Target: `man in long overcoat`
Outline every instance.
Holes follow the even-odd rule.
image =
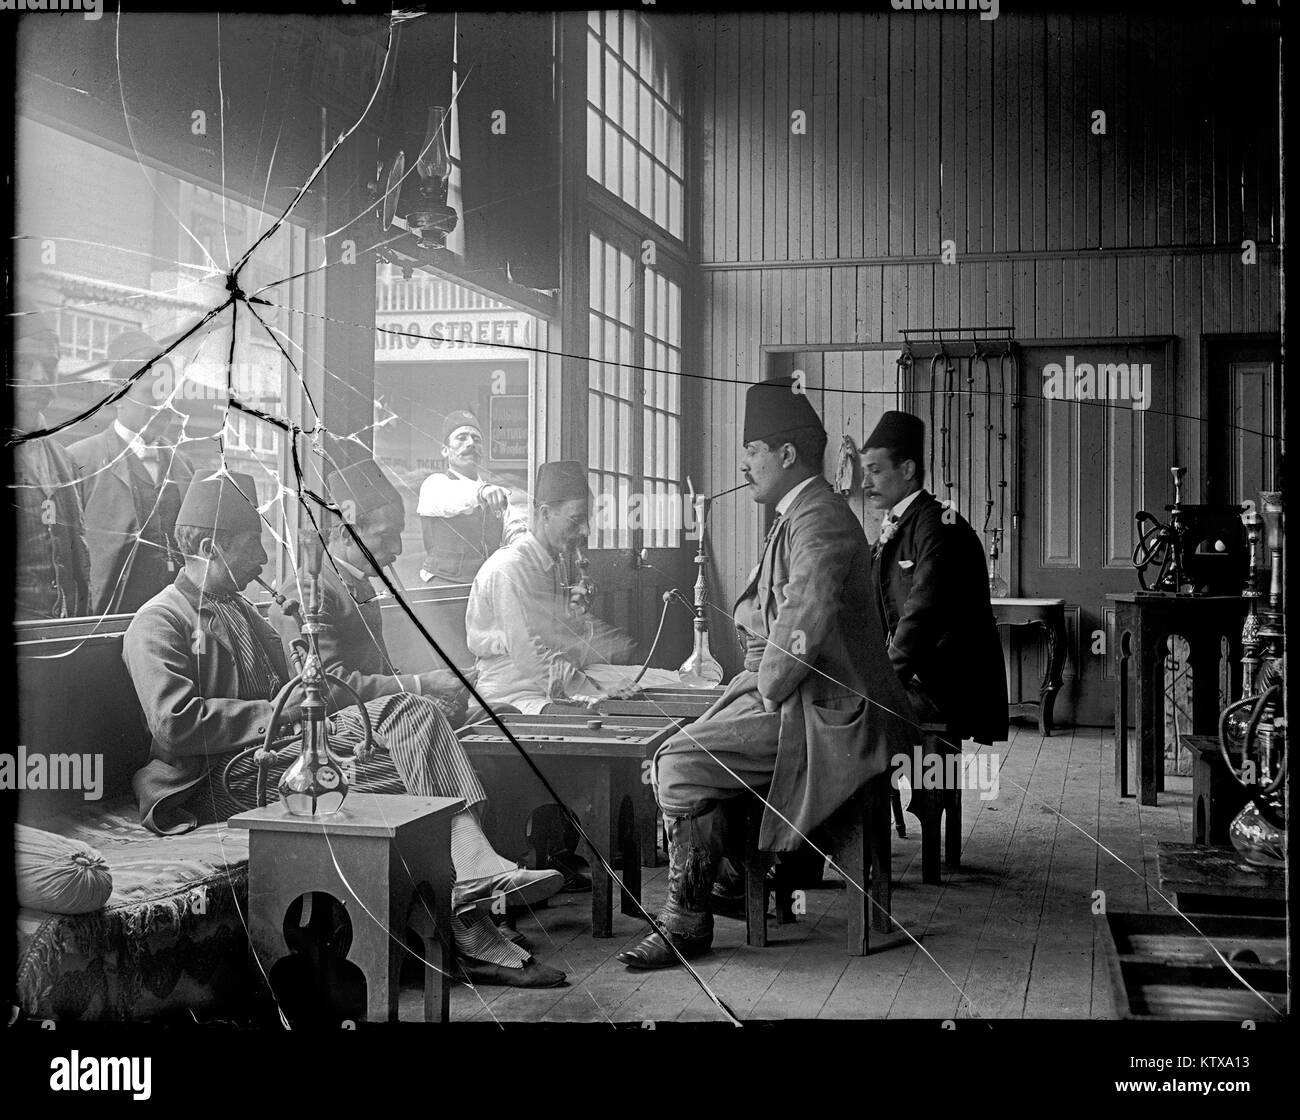
[[[826,432],[798,382],[786,377],[751,386],[746,401],[742,471],[754,502],[776,508],[763,553],[732,613],[746,647],[745,666],[706,715],[667,741],[655,758],[656,792],[669,835],[669,895],[658,919],[684,957],[700,956],[712,945],[711,891],[724,850],[724,801],[758,792],[765,800],[758,845],[767,851],[792,851],[857,793],[866,781],[888,769],[893,754],[907,749],[906,698],[889,661],[870,582],[870,548],[860,522],[822,476]],[[633,968],[658,968],[676,964],[677,957],[657,932],[618,957]]]

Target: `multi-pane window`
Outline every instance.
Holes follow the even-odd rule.
[[[592,234],[590,240],[589,384],[588,459],[591,486],[597,500],[590,529],[590,545],[596,548],[627,548],[632,546],[630,508],[633,486],[635,428],[632,411],[634,372],[635,282],[632,256]]]
[[[680,286],[657,270],[640,266],[629,252],[593,233],[590,237],[590,259],[588,463],[592,489],[598,500],[592,516],[590,543],[593,548],[674,548],[679,542],[683,519],[680,479],[680,372],[682,336]]]
[[[106,358],[107,348],[112,339],[134,325],[119,320],[81,311],[76,311],[65,308],[59,314],[60,351],[63,356],[90,362]]]
[[[677,477],[680,461],[680,377],[674,375],[681,369],[681,289],[678,285],[651,268],[644,273],[643,386],[643,436],[642,465],[645,500],[645,546],[653,548],[676,547],[681,516],[680,489]]]
[[[587,166],[589,176],[662,228],[680,239],[683,235],[683,168],[682,82],[677,61],[664,49],[646,17],[632,11],[589,12],[587,43]]]

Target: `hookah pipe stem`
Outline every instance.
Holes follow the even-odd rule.
[[[278,591],[259,575],[253,576],[255,582],[268,592],[272,600],[281,610],[285,614],[301,622],[301,605],[297,600],[289,598]]]

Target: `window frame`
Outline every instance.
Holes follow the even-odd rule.
[[[648,411],[667,412],[645,402],[646,343],[662,341],[646,334],[645,297],[648,274],[652,272],[677,285],[680,293],[679,332],[679,367],[685,360],[689,335],[686,320],[688,266],[682,256],[656,248],[655,264],[642,262],[642,241],[637,236],[647,231],[635,229],[597,208],[590,209],[586,233],[589,248],[593,237],[631,258],[631,323],[623,324],[632,334],[627,402],[631,412],[628,493],[646,496],[645,421]],[[599,358],[590,356],[598,352],[589,328],[593,315],[602,314],[591,307],[592,279],[588,273],[584,297],[585,347],[587,422],[586,443],[589,450],[596,436],[609,438],[593,408],[596,398],[622,399],[590,384],[592,367],[610,365],[602,351]],[[623,533],[616,522],[613,542],[593,524],[589,546],[592,551],[614,551],[630,549],[637,555],[645,547],[646,529],[641,523]],[[671,471],[651,476],[682,493],[686,470],[684,450],[685,384],[679,371],[677,423],[677,460]],[[617,465],[592,462],[588,451],[588,476],[624,478]],[[683,524],[669,527],[667,542],[656,541],[651,548],[676,549],[682,544]],[[621,518],[628,512],[621,500],[615,509]]]

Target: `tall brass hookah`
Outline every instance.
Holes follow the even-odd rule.
[[[697,549],[694,559],[697,571],[694,589],[693,647],[691,653],[679,669],[679,677],[683,686],[691,688],[711,688],[721,683],[724,676],[722,665],[711,655],[707,616],[708,596],[706,574],[708,555],[706,545],[706,523],[709,498],[695,493],[693,485],[688,475],[688,485],[698,537]]]
[[[299,673],[279,690],[263,744],[254,756],[258,765],[257,806],[267,805],[267,786],[271,764],[276,756],[272,743],[283,709],[294,689],[302,689],[299,754],[277,783],[281,801],[291,815],[306,817],[327,816],[339,812],[350,788],[345,769],[330,749],[326,689],[336,685],[353,698],[361,716],[365,739],[354,755],[357,762],[365,761],[373,751],[376,741],[369,715],[359,695],[345,680],[324,670],[318,647],[318,636],[322,629],[321,614],[320,575],[324,557],[324,547],[316,531],[304,530],[299,534],[299,570],[307,576],[305,601],[301,606],[269,588],[281,610],[298,621],[302,637],[291,642],[292,657]]]
[[[1285,534],[1282,492],[1261,492],[1259,509],[1248,502],[1242,515],[1249,547],[1249,568],[1243,596],[1249,605],[1242,633],[1242,697],[1222,710],[1219,726],[1219,746],[1228,770],[1250,798],[1228,828],[1234,849],[1253,865],[1284,867],[1286,850],[1285,780],[1287,768],[1286,723],[1283,707],[1285,633],[1283,589]],[[1261,538],[1269,552],[1269,586],[1267,592],[1260,590],[1257,567]]]

